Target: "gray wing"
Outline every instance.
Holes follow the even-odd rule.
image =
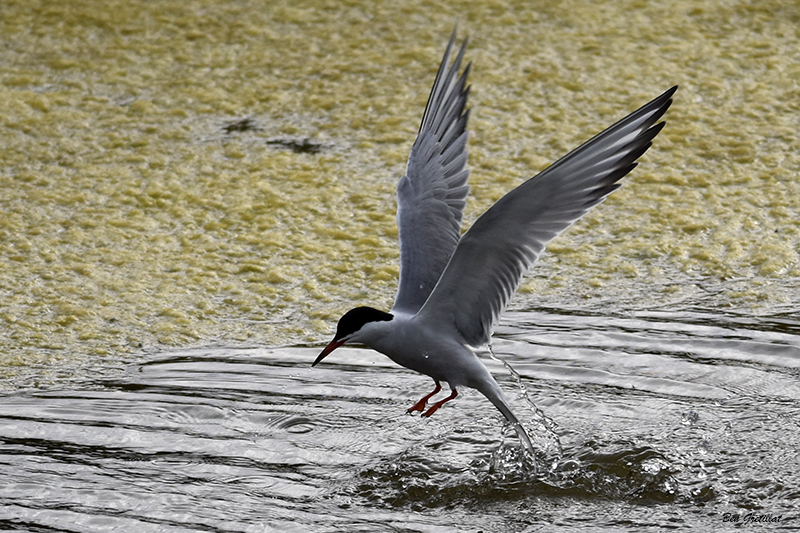
[[[417,137],[412,147],[405,174],[400,180],[397,189],[397,218],[400,246],[400,280],[393,310],[414,314],[422,307],[439,279],[459,241],[462,213],[469,190],[466,146],[468,134],[466,129],[469,113],[465,108],[469,91],[466,82],[470,65],[458,76],[466,45],[465,39],[452,65],[448,67],[455,38],[455,30],[450,39],[427,103]]]
[[[418,314],[418,318],[461,337],[466,344],[477,347],[489,342],[494,324],[517,289],[523,275],[533,265],[549,241],[566,229],[618,187],[618,181],[636,167],[636,161],[649,147],[664,123],[655,124],[670,106],[676,86],[598,135],[504,196],[479,218],[460,241],[438,284]]]

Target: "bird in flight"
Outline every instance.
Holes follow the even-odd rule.
[[[635,168],[637,159],[645,153],[665,123],[657,123],[670,106],[677,85],[591,139],[499,199],[462,236],[461,221],[469,190],[467,165],[468,77],[471,63],[459,75],[467,43],[466,38],[451,64],[456,34],[454,30],[436,76],[405,171],[397,186],[397,219],[400,249],[400,280],[394,304],[389,313],[370,307],[355,307],[340,318],[334,338],[312,363],[314,367],[338,347],[347,344],[367,345],[402,366],[431,377],[436,388],[407,410],[428,417],[457,396],[457,388],[464,386],[479,390],[511,423],[524,446],[532,452],[529,436],[510,408],[501,388],[474,351],[490,342],[494,326],[529,268],[535,263],[547,244],[620,186],[619,181]],[[441,390],[442,381],[450,386],[450,395],[428,406],[429,400]]]

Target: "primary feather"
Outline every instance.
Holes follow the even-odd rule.
[[[448,67],[455,38],[455,31],[449,42],[427,103],[416,140],[412,146],[405,175],[400,179],[397,189],[397,219],[400,243],[400,280],[393,310],[410,314],[416,313],[427,299],[444,270],[460,238],[462,214],[469,188],[467,184],[469,173],[466,167],[468,155],[466,148],[468,133],[466,129],[469,112],[465,108],[470,88],[465,85],[470,65],[458,76],[466,45],[464,41],[452,65]]]
[[[523,276],[539,257],[547,243],[567,228],[620,186],[617,182],[636,166],[636,161],[651,145],[652,140],[665,124],[657,122],[671,104],[671,98],[677,87],[673,87],[660,96],[599,134],[503,197],[479,218],[460,240],[439,281],[418,314],[420,319],[434,321],[444,334],[457,334],[470,346],[476,347],[489,343],[493,326],[517,289]]]

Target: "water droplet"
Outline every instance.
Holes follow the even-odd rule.
[[[695,411],[689,411],[682,414],[682,423],[685,425],[691,425],[696,423],[699,421],[700,415]]]

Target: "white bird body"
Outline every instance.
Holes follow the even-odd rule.
[[[460,225],[468,191],[466,105],[469,87],[465,85],[470,65],[458,76],[467,41],[465,41],[451,67],[447,68],[455,38],[454,31],[439,69],[407,166],[397,188],[401,269],[398,291],[392,311],[388,313],[368,307],[353,308],[340,319],[334,339],[319,355],[312,366],[343,344],[362,344],[382,353],[400,365],[433,378],[437,388],[408,410],[428,416],[457,395],[458,386],[474,387],[487,397],[515,428],[525,447],[532,450],[529,438],[509,406],[499,386],[473,350],[489,343],[493,328],[528,269],[535,263],[546,244],[619,187],[618,181],[636,167],[636,160],[646,151],[664,123],[655,124],[669,106],[676,86],[609,128],[502,197],[462,235]],[[428,399],[440,390],[440,382],[448,382],[452,394],[424,411]]]
[[[452,389],[463,385],[481,390],[481,382],[493,379],[476,355],[464,342],[451,336],[443,336],[437,327],[424,323],[418,316],[399,313],[390,321],[372,322],[364,325],[348,342],[366,345],[385,355],[402,366],[431,377],[436,381],[447,382]]]
[[[478,390],[491,401],[512,424],[527,448],[532,449],[530,441],[521,424],[509,407],[501,388],[473,350],[461,340],[456,337],[441,334],[441,330],[434,324],[425,322],[419,315],[395,313],[390,320],[375,320],[364,323],[357,331],[347,337],[347,343],[365,345],[385,355],[401,366],[432,377],[438,386],[434,392],[438,392],[440,382],[447,382],[451,389],[453,398],[458,387],[465,386]],[[318,358],[315,364],[340,345],[338,340],[334,340]],[[424,416],[431,416],[448,398],[426,412]],[[408,409],[423,411],[424,401],[419,409]]]

